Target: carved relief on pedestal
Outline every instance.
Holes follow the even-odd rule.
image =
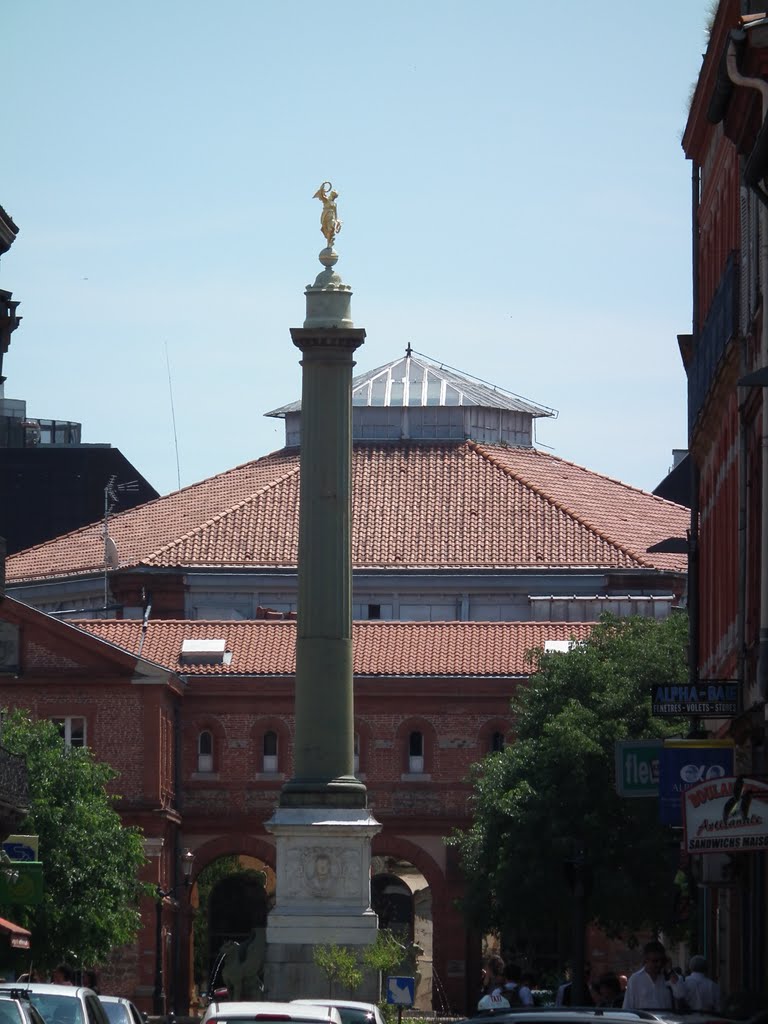
[[[322,845],[312,845],[287,850],[285,856],[285,875],[284,892],[289,899],[308,898],[313,900],[340,899],[347,900],[361,896],[361,856],[359,851]]]

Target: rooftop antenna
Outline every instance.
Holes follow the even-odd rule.
[[[116,546],[109,534],[109,517],[118,501],[118,497],[115,487],[117,476],[111,475],[104,489],[104,522],[103,529],[104,551],[104,611],[108,606],[109,589],[108,584],[108,569],[117,567],[118,559]]]
[[[109,534],[109,518],[119,501],[119,495],[125,493],[136,493],[140,490],[139,480],[132,480],[116,485],[116,475],[111,475],[104,489],[104,523],[103,528],[104,550],[104,611],[108,606],[109,595],[108,586],[108,570],[119,568],[119,558],[116,544]]]
[[[170,362],[169,357],[167,339],[164,343],[166,359],[170,401],[176,462],[177,476],[177,489],[181,490],[179,454],[174,404]]]

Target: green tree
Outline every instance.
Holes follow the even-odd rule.
[[[614,777],[615,743],[620,740],[680,735],[682,723],[652,717],[650,691],[653,684],[686,682],[687,618],[677,612],[664,621],[604,618],[585,643],[565,654],[532,652],[533,676],[511,702],[516,721],[516,738],[504,751],[487,756],[474,770],[474,819],[471,827],[450,840],[459,847],[467,884],[465,911],[470,921],[484,929],[532,934],[569,924],[572,903],[565,864],[580,845],[592,875],[589,916],[609,932],[631,938],[635,930],[672,923],[677,852],[670,831],[658,823],[658,805],[655,799],[628,799],[617,796]]]
[[[40,857],[43,863],[44,893],[41,905],[12,909],[13,917],[31,928],[35,965],[48,970],[63,958],[93,967],[106,960],[114,949],[134,941],[140,925],[137,901],[144,888],[138,880],[138,871],[145,861],[141,831],[123,826],[106,786],[118,775],[110,766],[95,761],[90,750],[67,748],[53,722],[32,720],[23,709],[15,709],[3,718],[2,743],[9,752],[25,755],[29,779],[31,810],[21,826],[21,832],[39,835]]]
[[[315,946],[313,950],[313,959],[316,966],[322,970],[328,981],[328,997],[332,998],[334,984],[338,982],[347,989],[354,991],[361,984],[362,976],[356,953],[350,948],[333,944]]]

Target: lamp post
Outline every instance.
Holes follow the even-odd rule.
[[[191,883],[191,878],[194,856],[191,850],[185,849],[181,855],[182,882],[165,890],[158,884],[155,889],[156,901],[155,978],[153,998],[153,1014],[160,1017],[165,1014],[165,1001],[162,938],[162,913],[163,901],[172,896],[180,887],[188,887]]]

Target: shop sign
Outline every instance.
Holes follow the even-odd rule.
[[[11,861],[37,861],[39,858],[38,854],[39,850],[39,836],[35,835],[10,835],[2,842],[2,847],[5,852]]]
[[[14,867],[18,872],[18,878],[9,878],[7,873],[0,871],[0,905],[7,906],[28,906],[41,904],[43,897],[43,874],[41,862],[15,862]]]
[[[679,827],[683,825],[681,799],[683,793],[693,786],[703,781],[717,780],[734,774],[734,748],[732,740],[717,739],[713,740],[692,740],[675,739],[666,741],[660,754],[659,791],[659,821],[663,824]]]
[[[615,771],[616,791],[621,797],[657,797],[659,792],[659,765],[662,742],[659,738],[634,740],[617,741],[615,745]]]
[[[652,714],[657,716],[676,715],[685,715],[699,717],[727,717],[737,715],[740,711],[740,686],[737,680],[699,680],[696,684],[659,684],[651,688],[652,704]]]
[[[748,776],[728,776],[720,779],[700,782],[686,791],[683,798],[685,839],[686,851],[690,854],[702,854],[738,852],[765,852],[768,847],[768,783]]]

